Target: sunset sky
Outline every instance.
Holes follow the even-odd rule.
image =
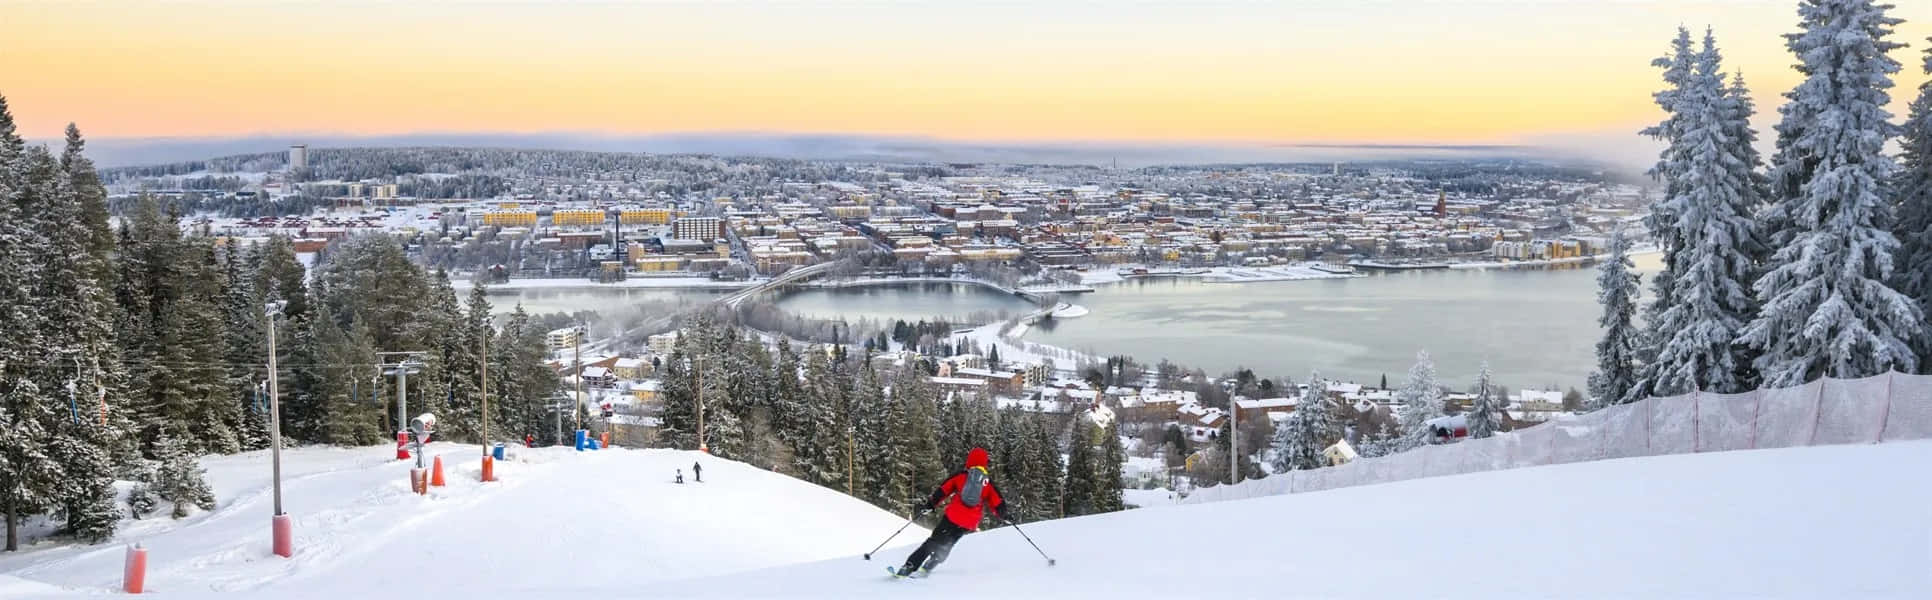
[[[1278,143],[1530,143],[1569,136],[1625,136],[1658,116],[1648,97],[1660,84],[1648,60],[1664,51],[1676,25],[1715,26],[1730,68],[1746,72],[1767,123],[1796,77],[1780,36],[1795,24],[1795,1],[1334,1],[1236,2],[840,3],[287,3],[37,2],[0,4],[0,86],[28,136],[53,136],[70,120],[95,137],[212,136],[282,133],[374,135],[425,132],[587,132],[625,134],[713,131],[913,135],[984,141],[1057,140]],[[1891,14],[1908,20],[1894,39],[1913,46],[1893,55],[1906,66],[1893,93],[1896,113],[1923,80],[1921,53],[1932,30],[1932,1],[1900,0]]]

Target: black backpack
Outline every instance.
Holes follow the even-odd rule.
[[[980,504],[983,490],[987,483],[987,476],[983,470],[976,468],[968,468],[966,472],[965,481],[958,493],[959,498],[963,505],[969,507],[976,507]]]

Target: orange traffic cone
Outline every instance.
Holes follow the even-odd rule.
[[[445,486],[445,481],[443,465],[440,455],[434,457],[430,485],[438,487]]]
[[[493,458],[487,455],[482,457],[481,481],[491,482],[495,480],[493,474]]]
[[[610,436],[609,432],[603,432],[601,435],[600,444],[600,448],[606,448],[606,449],[610,447]]]

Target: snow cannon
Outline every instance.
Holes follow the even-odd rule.
[[[419,444],[428,444],[435,428],[436,418],[433,414],[425,413],[412,419],[410,426],[410,431],[416,434]]]

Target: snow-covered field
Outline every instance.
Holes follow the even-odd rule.
[[[287,560],[270,555],[269,465],[265,452],[203,460],[220,500],[219,509],[175,522],[163,516],[125,524],[117,542],[140,543],[149,550],[148,591],[172,596],[229,593],[273,598],[312,593],[328,597],[398,597],[430,591],[452,597],[570,588],[616,591],[644,590],[657,583],[844,556],[865,551],[905,520],[833,491],[743,465],[687,452],[615,449],[580,453],[564,448],[517,450],[515,459],[497,463],[498,483],[480,484],[478,447],[433,443],[429,451],[444,456],[448,485],[421,497],[408,494],[408,462],[393,460],[393,447],[295,449],[284,453],[284,507],[294,517],[295,555]],[[0,598],[41,597],[53,590],[90,594],[118,589],[124,555],[121,543],[82,547],[32,548],[18,555],[0,555]],[[690,482],[692,462],[704,460],[706,483],[672,484],[679,468]],[[907,536],[924,536],[916,526]]]
[[[577,597],[622,598],[874,597],[1087,598],[1932,598],[1932,440],[1650,457],[1481,473],[1210,504],[1157,507],[1025,525],[1026,532],[1058,562],[1050,567],[1014,529],[993,529],[964,537],[944,567],[926,580],[891,581],[882,569],[899,561],[924,532],[910,530],[869,562],[858,557],[904,521],[821,488],[723,461],[707,461],[707,484],[674,486],[665,479],[694,455],[669,451],[534,452],[504,465],[502,484],[473,484],[474,460],[453,471],[451,486],[422,499],[404,494],[404,466],[382,459],[385,447],[294,459],[289,506],[297,516],[297,555],[289,561],[268,555],[266,503],[261,489],[231,490],[221,509],[139,537],[154,552],[149,588],[168,597],[369,598]],[[119,577],[121,548],[109,546],[34,551],[0,560],[0,596],[34,598],[106,591]],[[211,475],[233,486],[256,457],[211,459]],[[445,452],[468,457],[474,448],[448,447]]]

